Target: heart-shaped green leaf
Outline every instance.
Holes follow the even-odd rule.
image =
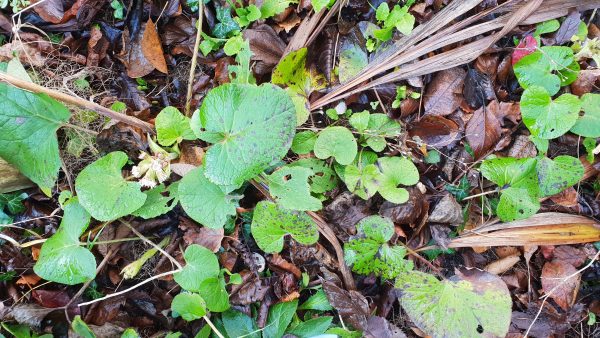
[[[382,197],[391,202],[397,204],[405,203],[409,197],[408,191],[404,188],[398,187],[400,185],[408,186],[416,184],[419,180],[419,172],[415,165],[408,159],[404,157],[384,157],[377,160],[381,173],[378,190]]]
[[[171,310],[179,314],[183,319],[187,321],[191,321],[199,319],[206,315],[206,305],[204,300],[199,294],[187,292],[182,292],[175,296],[172,301],[171,306]]]
[[[204,299],[206,301],[206,305],[209,311],[214,312],[221,312],[225,311],[230,308],[229,299],[229,295],[225,287],[226,285],[223,279],[219,277],[209,277],[202,281],[200,288],[200,294]]]
[[[574,58],[572,49],[568,47],[556,46],[544,47],[539,50],[524,57],[514,65],[514,71],[521,86],[526,89],[532,86],[539,86],[544,88],[551,95],[556,94],[562,85],[567,85],[575,79],[579,70],[578,66],[573,66]]]
[[[274,203],[266,201],[261,201],[255,206],[251,228],[252,234],[258,246],[264,251],[268,253],[280,252],[283,249],[284,237],[289,234],[297,241],[302,244],[309,245],[316,243],[319,237],[317,225],[307,214],[283,208]]]
[[[310,194],[310,187],[307,179],[314,174],[311,169],[300,167],[296,167],[284,166],[271,174],[267,178],[269,185],[270,192],[277,200],[278,204],[285,208],[294,210],[307,211],[307,210],[316,211],[321,209],[322,205],[321,201]]]
[[[156,116],[155,123],[157,134],[157,141],[163,146],[170,146],[177,142],[181,142],[183,140],[194,140],[196,137],[190,126],[190,119],[182,114],[177,108],[169,106],[165,108]]]
[[[223,188],[210,182],[204,175],[204,168],[200,167],[190,171],[180,180],[179,185],[178,193],[181,205],[188,215],[196,221],[208,227],[216,229],[221,228],[225,225],[228,219],[236,214],[236,202],[241,196],[231,196],[224,192]]]
[[[314,145],[318,135],[314,132],[309,130],[308,131],[304,131],[297,133],[294,137],[291,147],[292,151],[297,154],[307,154],[313,151]]]
[[[140,191],[141,187],[138,182],[128,182],[122,177],[121,170],[123,166],[127,163],[129,157],[124,153],[119,151],[110,153],[90,164],[81,171],[76,180],[76,190],[80,203],[90,214],[94,218],[101,221],[110,221],[130,214],[143,206],[147,197],[144,193]]]
[[[600,137],[600,94],[588,93],[581,96],[581,107],[584,113],[584,115],[577,120],[575,124],[570,130],[574,133],[586,137]]]
[[[351,131],[344,127],[338,126],[331,127],[328,127],[320,132],[314,146],[314,153],[317,158],[326,159],[330,157],[334,157],[337,163],[344,165],[348,165],[355,159],[357,152],[357,143]]]
[[[178,204],[178,182],[172,184],[167,188],[162,184],[159,185],[149,190],[143,191],[147,196],[144,205],[132,213],[132,215],[148,219],[154,218],[167,213],[173,209]],[[168,192],[168,196],[163,195]]]
[[[204,158],[205,164],[205,176],[214,183],[220,185],[240,185],[245,181],[252,178],[264,170],[272,163],[284,157],[290,147],[295,131],[295,110],[292,100],[284,90],[271,84],[264,84],[260,86],[237,84],[226,84],[211,90],[206,96],[200,109],[192,118],[192,128],[199,138],[207,142],[214,143],[207,152]]]
[[[68,121],[71,115],[68,109],[60,103],[44,94],[37,94],[22,90],[5,83],[0,83],[0,157],[17,167],[21,173],[47,191],[53,186],[57,178],[59,169],[61,164],[56,133],[57,129],[64,123]]]
[[[505,222],[528,218],[533,215],[539,210],[540,206],[539,200],[537,195],[533,195],[529,189],[510,187],[503,190],[502,191],[496,212],[499,218]]]
[[[552,160],[546,157],[539,159],[537,165],[538,178],[540,185],[540,191],[542,196],[550,196],[559,193],[565,189],[577,183],[583,176],[584,172],[584,168],[580,160],[574,157],[564,155],[556,157]]]
[[[185,290],[195,292],[200,292],[202,288],[202,283],[207,279],[213,277],[218,277],[220,269],[216,255],[211,251],[204,247],[196,244],[192,244],[185,249],[184,257],[186,264],[181,271],[174,274],[173,276],[175,281]]]
[[[391,246],[387,244],[394,232],[394,225],[390,219],[376,215],[372,215],[362,219],[357,225],[357,234],[354,238],[344,245],[344,250],[346,263],[351,266],[354,272],[365,275],[374,274],[383,278],[392,279],[401,273],[412,270],[413,267],[412,262],[404,259],[407,252],[405,247],[401,246]]]
[[[379,187],[379,183],[378,179],[381,177],[381,173],[375,164],[370,164],[364,165],[361,162],[357,165],[353,164],[347,165],[344,169],[344,181],[350,192],[352,192],[356,195],[366,200],[374,195]]]
[[[402,274],[397,278],[395,286],[398,290],[400,303],[402,307],[416,326],[428,335],[435,337],[503,337],[507,334],[511,319],[511,297],[506,285],[499,277],[480,270],[473,269],[462,272],[444,281],[439,281],[432,275],[417,271]]]
[[[537,86],[531,86],[524,91],[520,100],[522,118],[524,123],[532,133],[543,139],[552,139],[562,135],[571,129],[576,122],[579,116],[580,106],[580,102],[578,98],[571,94],[564,94],[553,100],[548,92],[544,88]]]
[[[72,285],[83,283],[94,278],[96,274],[96,263],[94,255],[88,250],[80,246],[79,236],[87,229],[90,221],[90,216],[86,210],[79,204],[77,197],[68,201],[64,207],[64,214],[59,228],[56,233],[45,242],[42,246],[38,260],[34,266],[34,270],[37,275],[47,280],[63,284]]]

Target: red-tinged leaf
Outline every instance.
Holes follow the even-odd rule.
[[[522,39],[517,46],[512,55],[512,64],[515,65],[519,60],[535,51],[537,47],[537,42],[533,36],[529,35]]]
[[[545,264],[542,270],[541,279],[544,292],[558,304],[564,311],[568,310],[575,300],[579,289],[581,276],[580,273],[576,273],[577,269],[567,262],[556,259]]]
[[[54,308],[63,307],[69,302],[71,298],[66,291],[50,290],[33,290],[32,295],[36,302],[40,305],[46,308]]]

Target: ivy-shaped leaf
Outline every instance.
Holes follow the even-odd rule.
[[[177,108],[169,106],[163,109],[157,116],[155,120],[155,125],[157,133],[157,141],[163,146],[170,146],[183,140],[194,140],[196,137],[190,127],[190,119],[182,114]]]
[[[309,177],[309,181],[311,192],[317,194],[322,194],[332,190],[338,186],[338,180],[335,171],[323,161],[315,158],[305,158],[288,164],[288,166],[292,167],[296,166],[310,169],[313,173],[313,175]]]
[[[68,121],[71,115],[68,109],[60,103],[44,94],[37,94],[22,90],[5,83],[0,83],[0,157],[15,166],[22,174],[26,176],[48,193],[58,177],[58,172],[61,164],[56,133],[57,129],[64,123]]]
[[[525,159],[505,158],[498,158],[484,161],[480,168],[483,176],[495,183],[502,189],[500,199],[497,208],[497,213],[500,219],[504,221],[511,221],[519,219],[524,219],[534,214],[539,210],[540,206],[538,199],[539,195],[539,189],[536,168],[537,160],[530,158]]]
[[[580,108],[580,102],[578,98],[571,94],[563,94],[553,101],[547,90],[538,86],[531,86],[526,89],[522,95],[520,103],[522,117],[524,123],[533,134],[543,139],[552,139],[561,136],[572,128],[578,119]]]
[[[173,275],[175,281],[185,290],[195,292],[200,292],[202,288],[202,283],[207,279],[213,277],[218,277],[220,271],[218,261],[216,255],[208,249],[202,246],[196,244],[192,244],[185,249],[184,256],[186,263],[181,272],[178,272]]]
[[[6,207],[10,213],[14,215],[25,211],[26,209],[22,202],[24,200],[28,197],[27,193],[15,192],[17,193],[12,193],[0,194],[0,212]]]
[[[399,293],[399,300],[402,307],[416,326],[428,335],[435,337],[503,337],[507,334],[511,319],[511,311],[512,301],[506,284],[497,276],[477,269],[463,271],[445,281],[439,281],[432,275],[417,271],[402,274],[397,278],[395,286]]]
[[[305,245],[310,245],[317,242],[319,235],[317,226],[313,220],[307,214],[283,208],[274,203],[266,201],[261,201],[255,206],[251,227],[252,234],[258,246],[264,251],[268,253],[280,252],[283,248],[284,241],[284,237],[289,234],[298,242]]]
[[[321,201],[310,194],[310,187],[307,179],[315,174],[310,169],[302,167],[296,167],[284,166],[267,177],[270,192],[277,200],[278,204],[285,208],[295,210],[305,211],[309,210],[314,211],[320,210],[322,207]]]
[[[357,152],[357,143],[351,131],[344,127],[338,126],[330,126],[321,131],[318,136],[314,146],[314,153],[317,158],[326,159],[333,156],[338,164],[344,165],[348,165],[355,159]]]
[[[94,255],[88,250],[80,245],[79,238],[88,227],[90,220],[90,216],[86,210],[79,204],[77,197],[68,201],[64,207],[64,214],[59,228],[54,235],[44,242],[40,251],[39,257],[34,267],[34,272],[39,276],[47,280],[68,285],[73,285],[85,282],[94,278],[96,274],[96,263]]]
[[[537,172],[540,185],[540,190],[541,196],[549,196],[557,194],[580,181],[584,173],[584,168],[580,160],[574,157],[564,155],[556,157],[552,160],[546,157],[537,160]]]
[[[543,47],[539,50],[523,57],[514,66],[514,71],[521,86],[526,89],[532,86],[537,86],[544,87],[550,96],[557,93],[562,85],[566,85],[573,81],[579,71],[579,67],[574,65],[574,57],[572,49],[568,47],[558,46],[551,46],[549,47]]]
[[[264,170],[272,163],[284,157],[290,147],[295,131],[295,110],[289,95],[281,88],[269,84],[257,85],[225,84],[214,89],[207,94],[199,111],[195,113],[192,119],[192,128],[199,138],[207,142],[214,143],[205,156],[205,175],[212,182],[219,185],[241,185],[244,181],[252,178]]]
[[[223,227],[229,218],[236,215],[236,205],[241,196],[228,195],[224,188],[210,182],[205,176],[204,167],[199,167],[188,172],[179,182],[178,193],[181,205],[188,215],[196,221],[210,228],[218,229]]]
[[[119,151],[110,153],[92,163],[83,169],[77,177],[75,187],[80,203],[90,214],[94,218],[101,221],[110,221],[130,214],[143,206],[147,197],[144,193],[140,191],[141,187],[138,182],[128,182],[122,177],[121,170],[123,166],[127,163],[129,157],[124,153]]]
[[[384,157],[379,159],[377,162],[381,172],[381,176],[378,180],[379,185],[378,190],[382,197],[391,202],[397,204],[405,203],[409,197],[408,191],[404,188],[397,186],[401,185],[408,186],[416,184],[419,180],[419,173],[417,168],[408,158],[402,157]]]
[[[167,213],[173,209],[177,204],[179,200],[178,197],[178,188],[179,182],[172,184],[167,188],[162,184],[143,192],[147,195],[144,205],[132,213],[132,215],[146,219],[154,218]],[[163,195],[168,192],[168,196]]]
[[[357,235],[344,245],[345,260],[352,268],[354,272],[365,275],[373,274],[386,279],[392,279],[402,273],[412,270],[413,266],[412,262],[404,259],[407,253],[406,248],[402,246],[391,246],[387,243],[391,238],[394,233],[394,226],[391,220],[377,215],[373,215],[362,219],[357,225]]]
[[[591,93],[587,93],[580,97],[581,103],[581,107],[584,113],[584,115],[579,118],[571,129],[571,132],[586,137],[600,137],[600,94]]]
[[[217,5],[215,6],[216,18],[218,22],[214,27],[212,32],[215,37],[222,39],[228,37],[232,33],[240,29],[239,25],[234,21],[231,15],[231,11],[229,7],[224,7]]]
[[[175,312],[181,316],[185,321],[191,321],[199,319],[206,315],[206,305],[204,300],[199,294],[186,292],[182,292],[175,296],[172,301],[171,306],[171,310]]]

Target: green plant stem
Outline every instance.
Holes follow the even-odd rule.
[[[197,61],[202,30],[203,18],[203,1],[199,1],[197,30],[196,36],[189,74],[187,90],[185,106],[185,115],[189,117],[191,114],[191,105],[194,77],[197,64]]]

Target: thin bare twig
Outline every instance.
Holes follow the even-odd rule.
[[[189,74],[187,90],[185,108],[185,115],[190,117],[191,104],[194,78],[195,72],[197,65],[197,61],[202,30],[203,18],[203,2],[199,1],[198,17],[196,37],[191,63]]]

